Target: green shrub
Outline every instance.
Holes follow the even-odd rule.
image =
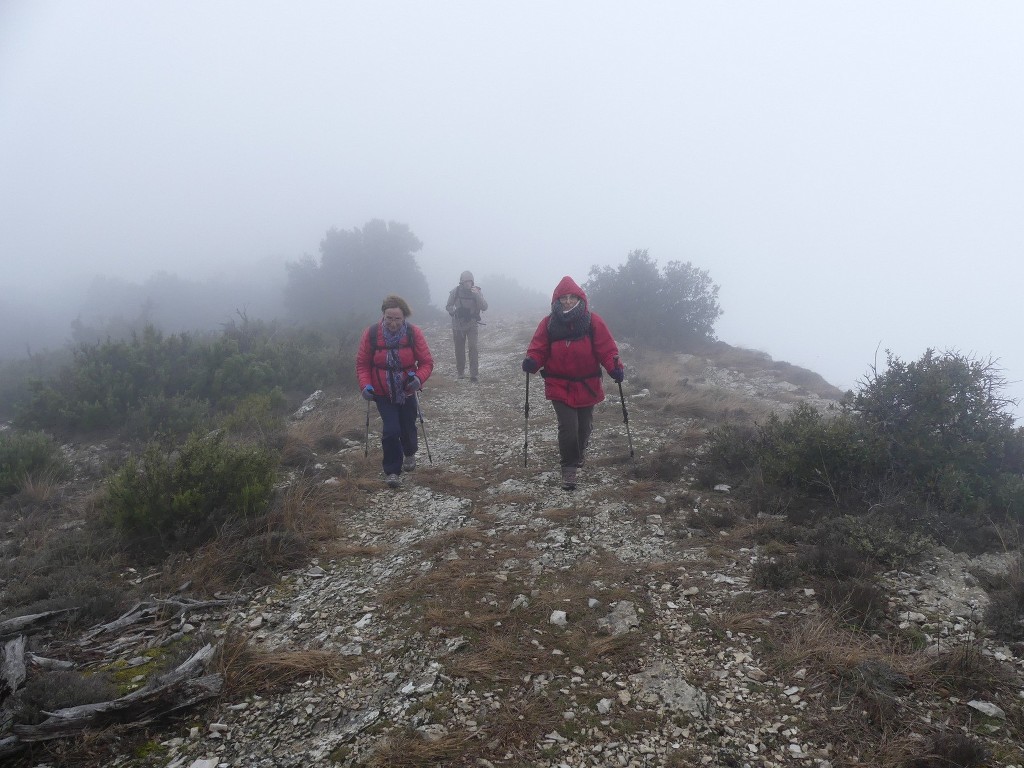
[[[954,353],[938,355],[929,349],[919,362],[907,364],[889,353],[886,373],[874,373],[837,412],[823,413],[804,403],[785,416],[772,415],[752,432],[728,426],[714,430],[697,477],[730,480],[752,498],[757,508],[820,516],[819,506],[856,514],[875,507],[914,517],[922,526],[934,526],[941,517],[953,515],[964,519],[1024,522],[1024,428],[1014,428],[1009,408],[1013,402],[998,396],[1004,383],[991,361],[980,361]],[[904,529],[905,519],[893,524]]]
[[[0,497],[11,495],[19,490],[26,477],[47,473],[59,476],[65,469],[63,458],[58,447],[49,437],[40,432],[25,432],[19,433],[1,432],[0,437]]]
[[[264,512],[271,497],[275,475],[276,459],[264,449],[234,446],[225,442],[221,433],[206,437],[192,435],[179,451],[171,454],[152,442],[140,457],[133,457],[109,480],[101,507],[106,519],[131,539],[139,543],[157,544],[165,551],[189,549],[211,538],[222,525],[239,518],[252,518]]]
[[[929,348],[918,361],[906,363],[888,351],[885,373],[872,372],[854,398],[852,406],[860,421],[884,443],[889,473],[905,480],[918,499],[930,508],[976,514],[997,512],[1018,518],[1024,517],[1023,497],[1020,478],[1024,471],[1024,428],[1013,429],[1012,401],[999,395],[1006,384],[993,360],[981,360],[955,352],[937,353]]]
[[[156,432],[180,435],[203,424],[207,414],[230,413],[247,397],[266,394],[276,401],[284,391],[307,393],[337,379],[338,350],[317,332],[283,330],[271,324],[246,321],[228,325],[219,337],[206,338],[186,333],[165,336],[151,326],[128,339],[78,345],[71,361],[55,375],[32,382],[28,402],[18,411],[17,423],[32,427],[91,431],[127,427],[133,434],[149,436]],[[343,337],[354,346],[355,329]]]
[[[812,498],[831,501],[838,509],[864,498],[867,478],[879,474],[880,446],[847,410],[825,415],[807,403],[800,403],[784,418],[771,413],[766,424],[758,428],[755,447],[759,469],[765,484],[772,487],[800,489]]]
[[[230,432],[236,433],[251,430],[263,433],[279,431],[282,426],[282,417],[286,404],[286,399],[278,387],[270,391],[251,394],[241,398],[232,411],[221,419],[220,424]]]
[[[880,514],[867,514],[858,516],[845,515],[820,521],[811,534],[812,541],[819,546],[830,548],[844,548],[854,551],[859,558],[869,561],[874,566],[888,569],[902,567],[918,559],[934,546],[934,540],[925,532],[911,530],[904,521]]]
[[[181,395],[167,396],[162,393],[143,397],[136,408],[132,409],[126,421],[125,428],[130,435],[147,440],[158,434],[177,436],[183,436],[207,426],[210,418],[210,406],[208,402]]]
[[[778,590],[789,588],[797,584],[801,576],[801,572],[796,560],[788,551],[787,548],[776,542],[769,542],[760,550],[752,568],[752,582],[756,587]]]

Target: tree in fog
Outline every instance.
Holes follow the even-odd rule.
[[[349,231],[331,228],[320,243],[320,260],[307,256],[287,265],[287,281],[285,289],[285,306],[290,319],[297,322],[321,325],[379,314],[380,301],[387,294],[397,294],[405,298],[415,311],[426,309],[430,300],[428,284],[414,256],[422,247],[422,243],[405,224],[374,219],[361,228],[356,227]]]
[[[629,252],[626,263],[616,267],[592,267],[584,286],[592,308],[600,313],[617,335],[664,345],[671,349],[682,349],[689,344],[715,340],[714,324],[722,312],[717,300],[719,287],[713,283],[707,271],[698,269],[688,262],[671,261],[661,270],[645,249]]]

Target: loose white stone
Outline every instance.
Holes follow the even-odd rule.
[[[990,717],[1002,719],[1006,718],[1005,712],[998,706],[992,703],[978,700],[972,700],[966,703],[970,707]]]

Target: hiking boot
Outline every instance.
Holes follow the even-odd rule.
[[[570,466],[561,467],[562,489],[569,491],[575,490],[576,486],[576,478],[577,472],[576,467]]]
[[[400,488],[402,484],[401,477],[397,474],[388,474],[385,479],[386,484],[391,488]]]
[[[457,374],[457,379],[459,380],[463,380],[465,379],[465,375],[461,372]]]
[[[472,384],[473,383],[479,383],[479,381],[478,377],[473,376],[470,380]]]
[[[410,455],[405,457],[403,463],[402,468],[404,472],[413,472],[416,468],[416,459],[414,455]]]

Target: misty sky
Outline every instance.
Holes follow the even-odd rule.
[[[81,285],[97,273],[141,281],[160,269],[200,279],[230,268],[315,254],[327,229],[360,227],[374,217],[406,223],[425,244],[418,257],[438,304],[467,267],[480,276],[501,272],[547,294],[564,273],[584,281],[591,265],[620,265],[631,249],[647,248],[655,259],[691,261],[721,286],[718,337],[812,369],[843,388],[852,387],[884,348],[914,360],[929,346],[1000,358],[1015,397],[1024,397],[1024,349],[1018,316],[1024,277],[1024,2],[522,2],[262,2],[258,0],[1,0],[0,10],[0,295],[29,296],[57,284]]]

